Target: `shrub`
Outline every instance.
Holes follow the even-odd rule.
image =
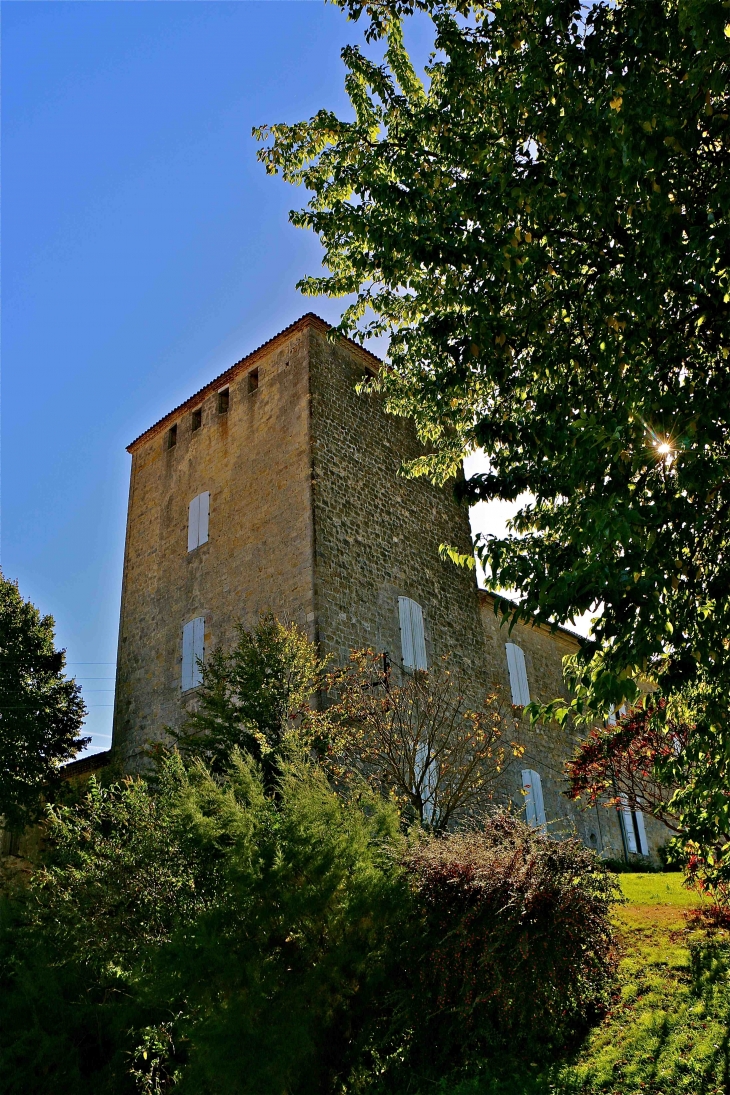
[[[186,769],[176,753],[163,760],[154,787],[139,779],[101,790],[94,784],[79,807],[54,810],[49,816],[50,861],[6,912],[0,931],[0,1085],[8,1095],[121,1095],[135,1091],[256,1095],[264,1092],[321,1093],[339,1089],[364,1060],[388,991],[389,955],[410,901],[399,860],[402,843],[396,809],[365,789],[347,800],[334,793],[322,772],[301,760],[283,762],[276,799],[265,794],[263,774],[251,759],[235,753],[228,772],[216,778],[199,762]]]
[[[617,898],[617,885],[595,855],[576,840],[554,841],[504,811],[489,818],[481,829],[425,840],[411,850],[404,861],[420,910],[411,932],[410,979],[401,996],[402,1024],[412,1029],[411,1060],[438,1071],[507,1042],[514,1048],[529,1041],[531,1058],[567,1043],[604,1009],[613,965],[613,940],[609,919],[610,907]]]
[[[154,784],[134,779],[103,790],[93,783],[82,803],[49,812],[49,859],[0,925],[0,1076],[7,1095],[130,1095],[134,1092],[231,1095],[316,1095],[365,1089],[377,1079],[400,1082],[403,1067],[433,1075],[505,1041],[539,1040],[546,1048],[565,1040],[601,1006],[610,964],[609,910],[613,885],[593,855],[575,842],[555,843],[508,815],[498,815],[477,831],[405,844],[395,807],[361,783],[339,796],[316,765],[300,758],[282,759],[275,796],[252,759],[235,752],[228,772],[214,776],[198,761],[187,769],[176,753],[163,760]]]

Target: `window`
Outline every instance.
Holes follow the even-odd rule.
[[[423,819],[429,823],[433,820],[435,812],[435,797],[438,781],[438,770],[435,758],[428,759],[429,753],[429,745],[425,742],[419,742],[417,746],[414,767],[416,785],[412,790],[416,793],[420,790],[423,807]]]
[[[188,544],[188,552],[192,551],[204,543],[208,541],[209,511],[210,492],[206,491],[193,498],[189,505]]]
[[[646,836],[642,810],[638,809],[630,809],[628,795],[622,794],[619,797],[622,803],[619,813],[627,849],[629,853],[649,856],[648,844]]]
[[[186,691],[196,687],[202,682],[201,664],[204,656],[204,617],[198,617],[188,622],[183,629],[182,683],[182,692]]]
[[[166,443],[166,447],[168,450],[173,448],[177,442],[177,425],[175,424],[168,430]]]
[[[218,401],[217,406],[218,410],[218,414],[224,414],[228,412],[229,406],[229,389],[226,388],[218,392]]]
[[[423,615],[421,607],[418,603],[406,597],[399,597],[399,613],[401,637],[402,661],[403,667],[407,669],[424,670],[428,668],[426,653]]]
[[[191,427],[193,433],[202,427],[202,408],[197,408],[192,412],[191,419]]]
[[[248,391],[250,395],[258,389],[259,383],[259,370],[257,368],[248,373]]]
[[[530,703],[530,695],[526,669],[524,652],[520,647],[512,643],[505,644],[512,698],[512,703],[516,706],[524,706]]]
[[[610,706],[608,715],[606,721],[608,726],[615,726],[617,722],[617,717],[614,706],[612,703]],[[623,717],[627,714],[627,709],[626,705],[622,705],[619,710],[618,715],[619,717]]]
[[[540,775],[536,771],[528,769],[522,771],[522,785],[525,798],[526,822],[533,827],[545,829],[546,819]]]

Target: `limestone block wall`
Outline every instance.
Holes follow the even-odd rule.
[[[205,648],[231,645],[236,620],[253,627],[262,611],[273,611],[314,633],[313,536],[310,463],[308,352],[306,326],[299,323],[217,379],[131,445],[132,465],[119,640],[114,745],[132,768],[146,740],[159,740],[165,725],[178,726],[196,693],[181,691],[182,628],[193,617],[205,617]],[[186,550],[189,500],[205,490],[210,492],[209,540],[192,551]],[[228,388],[228,412],[219,414],[219,391]],[[202,412],[200,428],[193,430],[193,410]],[[177,426],[175,446],[168,448],[170,427]]]
[[[469,553],[471,542],[467,511],[456,502],[450,488],[438,489],[425,479],[408,479],[400,474],[402,462],[423,453],[411,421],[386,414],[377,396],[356,393],[356,384],[367,374],[367,365],[345,342],[331,343],[322,330],[312,327],[309,332],[312,412],[312,458],[316,571],[315,591],[318,637],[323,649],[343,664],[352,648],[367,646],[389,653],[394,663],[401,662],[398,596],[410,597],[422,606],[429,665],[447,653],[479,701],[487,687],[484,643],[474,574],[439,558],[439,544],[448,542]]]
[[[504,794],[519,808],[523,807],[524,797],[521,793],[521,770],[529,767],[540,774],[549,829],[555,836],[575,832],[586,845],[611,858],[624,859],[624,847],[617,811],[601,806],[584,809],[568,800],[563,793],[567,785],[564,773],[564,765],[583,735],[556,725],[531,727],[528,719],[522,718],[516,724],[516,740],[526,748],[523,759],[514,761],[505,773]],[[513,642],[524,651],[531,700],[546,702],[554,698],[567,695],[562,674],[562,658],[578,650],[579,638],[563,628],[551,633],[546,627],[517,623],[510,633],[508,624],[501,624],[502,617],[494,614],[494,597],[480,590],[479,596],[487,650],[487,659],[494,686],[510,697],[510,687],[505,642]],[[655,858],[657,847],[665,842],[670,834],[665,826],[644,814],[644,821],[650,852]]]

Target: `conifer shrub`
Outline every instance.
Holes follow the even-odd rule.
[[[529,1046],[531,1059],[571,1042],[605,1008],[614,962],[614,944],[608,914],[618,896],[616,882],[594,854],[575,839],[557,841],[503,811],[487,819],[480,829],[428,839],[412,848],[404,862],[419,909],[411,926],[408,980],[400,998],[401,1024],[412,1031],[409,1059],[427,1071],[440,1071],[505,1044]]]

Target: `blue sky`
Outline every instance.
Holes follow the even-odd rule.
[[[219,372],[311,308],[330,321],[340,317],[337,301],[303,299],[294,288],[299,276],[319,269],[321,252],[316,238],[288,225],[287,214],[305,195],[266,175],[256,159],[253,124],[304,119],[322,107],[347,112],[340,47],[361,40],[361,30],[323,0],[239,2],[44,3],[3,2],[2,31],[2,567],[30,600],[55,617],[58,643],[67,649],[69,671],[80,679],[89,709],[88,727],[95,750],[109,746],[129,467],[126,445],[153,422]],[[425,20],[409,30],[413,55],[425,60],[429,46]]]

